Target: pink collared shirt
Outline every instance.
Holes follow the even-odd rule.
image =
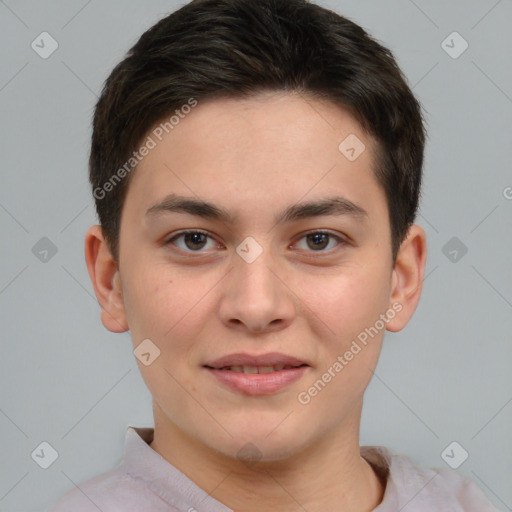
[[[184,474],[163,458],[148,445],[153,440],[153,428],[127,427],[124,458],[117,467],[82,484],[62,497],[48,512],[234,512],[229,508],[213,498]],[[385,447],[367,447],[361,447],[361,454],[387,482],[383,500],[373,512],[439,512],[500,512],[488,500],[474,482],[449,469],[436,470],[414,466],[407,457],[393,454]]]

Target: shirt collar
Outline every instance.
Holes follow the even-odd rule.
[[[127,428],[125,442],[125,455],[122,463],[126,473],[146,482],[150,490],[167,503],[179,510],[188,510],[192,507],[198,510],[206,510],[210,512],[233,512],[232,510],[213,498],[184,474],[162,457],[149,446],[153,439],[154,428],[139,428],[131,426]]]
[[[399,504],[398,491],[394,477],[396,472],[396,458],[386,447],[380,446],[362,446],[360,449],[361,456],[370,464],[380,479],[385,489],[382,501],[372,512],[391,512],[399,509]]]

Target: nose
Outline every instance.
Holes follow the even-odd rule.
[[[296,300],[292,290],[288,287],[287,280],[284,270],[273,262],[269,250],[265,250],[254,262],[249,263],[235,253],[233,267],[223,281],[223,290],[219,307],[219,313],[223,322],[230,328],[237,328],[255,333],[268,332],[284,329],[291,323],[296,312]]]

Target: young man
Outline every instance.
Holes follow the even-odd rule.
[[[101,226],[91,226],[86,236],[86,260],[107,330],[120,333],[130,330],[140,371],[153,397],[155,429],[128,428],[125,457],[118,467],[75,488],[55,505],[53,512],[176,511],[380,511],[496,511],[475,484],[450,470],[421,469],[382,447],[359,447],[359,432],[363,395],[378,361],[385,331],[399,332],[411,318],[420,298],[426,258],[426,235],[420,226],[413,224],[419,202],[425,135],[420,107],[390,53],[351,21],[304,0],[200,0],[189,3],[148,30],[109,76],[95,112],[89,173]]]

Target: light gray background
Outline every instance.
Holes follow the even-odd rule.
[[[104,330],[84,260],[83,242],[86,229],[97,221],[87,180],[87,164],[92,110],[105,78],[146,28],[185,2],[165,1],[40,1],[0,0],[0,53],[1,171],[0,212],[2,250],[0,305],[3,317],[2,334],[0,425],[2,436],[0,511],[42,511],[75,485],[114,467],[122,457],[126,425],[152,426],[151,397],[139,375],[128,333],[116,335]],[[510,369],[512,358],[512,227],[512,145],[510,140],[512,115],[512,1],[333,0],[318,2],[356,21],[392,50],[427,113],[428,129],[423,197],[418,223],[426,230],[429,250],[422,301],[409,325],[400,333],[387,333],[382,356],[366,395],[360,444],[384,445],[430,467],[448,467],[439,454],[454,440],[469,452],[469,457],[456,471],[472,478],[501,510],[512,510],[512,378]],[[45,471],[35,463],[30,454],[44,440],[58,450],[59,458]],[[48,59],[42,59],[30,46],[42,31],[48,31],[60,46]],[[455,30],[469,43],[469,48],[455,60],[440,45]],[[57,254],[42,263],[31,250],[42,237],[48,237],[57,248]],[[467,254],[453,263],[442,250],[454,235],[468,248]]]

